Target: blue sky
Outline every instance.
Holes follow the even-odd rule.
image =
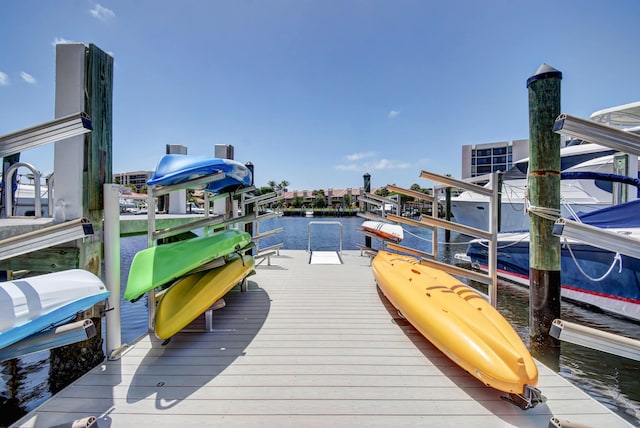
[[[168,144],[184,144],[190,154],[213,154],[214,144],[233,144],[237,161],[254,163],[256,185],[287,180],[292,190],[361,187],[363,173],[371,174],[373,188],[390,184],[431,186],[419,177],[421,169],[459,177],[462,145],[528,138],[528,97],[526,81],[544,62],[562,71],[562,112],[587,118],[592,111],[640,100],[640,62],[637,50],[640,33],[640,1],[538,0],[357,1],[253,0],[206,1],[120,0],[3,0],[0,18],[0,119],[0,135],[54,119],[55,43],[66,41],[93,43],[114,56],[113,171],[153,170]],[[31,162],[43,173],[52,172],[52,147],[23,152],[21,160]]]

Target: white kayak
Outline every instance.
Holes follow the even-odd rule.
[[[363,222],[362,228],[367,231],[375,234],[385,239],[390,239],[398,241],[402,240],[404,237],[403,229],[401,225],[395,224],[379,221],[372,221],[368,220]]]
[[[100,278],[88,271],[79,269],[73,269],[64,271],[9,281],[0,283],[0,349],[17,342],[33,334],[58,325],[72,318],[78,313],[87,309],[107,298],[110,293]]]

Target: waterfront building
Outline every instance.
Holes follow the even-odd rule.
[[[461,179],[465,179],[485,175],[497,171],[507,171],[513,166],[513,162],[528,156],[529,148],[529,139],[521,139],[523,140],[504,141],[472,145],[462,145],[462,156]]]
[[[327,203],[327,207],[337,208],[342,208],[357,207],[360,196],[364,195],[364,188],[356,188],[336,189],[330,188],[324,191],[325,199]],[[288,206],[291,204],[296,197],[302,198],[302,204],[306,206],[311,206],[314,204],[316,196],[317,196],[315,191],[307,190],[296,190],[292,191],[287,191],[283,193],[283,205]]]
[[[461,167],[461,179],[465,179],[482,176],[498,171],[506,172],[512,167],[515,162],[529,156],[529,139],[518,139],[520,140],[504,141],[462,146]],[[568,137],[561,137],[561,147],[565,147],[570,140]]]
[[[113,182],[119,184],[123,186],[128,186],[132,185],[136,188],[136,192],[140,192],[144,188],[146,188],[147,181],[152,177],[153,171],[135,171],[131,172],[118,173],[113,174]]]

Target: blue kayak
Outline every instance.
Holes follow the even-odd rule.
[[[203,188],[212,193],[226,193],[252,184],[252,175],[250,170],[243,164],[233,160],[204,156],[198,156],[174,154],[167,154],[161,158],[151,178],[147,182],[147,186],[164,186],[178,184],[213,174],[224,173],[224,178],[206,184]]]

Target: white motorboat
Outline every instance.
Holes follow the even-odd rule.
[[[610,175],[614,173],[613,156],[618,151],[598,144],[578,142],[582,144],[568,145],[560,150],[561,162],[560,170],[564,178],[561,182],[561,215],[565,217],[580,213],[584,213],[610,206],[614,201],[612,181],[614,177],[585,178],[572,173],[596,172]],[[526,211],[527,205],[527,173],[529,157],[516,162],[512,168],[503,175],[500,231],[517,231],[529,229],[529,217]],[[489,225],[489,198],[473,192],[466,191],[451,199],[451,210],[456,222],[488,231]],[[591,115],[591,120],[616,126],[625,126],[628,131],[637,132],[640,128],[628,128],[628,126],[640,124],[640,102],[638,102],[596,112]],[[637,170],[637,156],[630,165]],[[629,199],[635,199],[635,193]]]

